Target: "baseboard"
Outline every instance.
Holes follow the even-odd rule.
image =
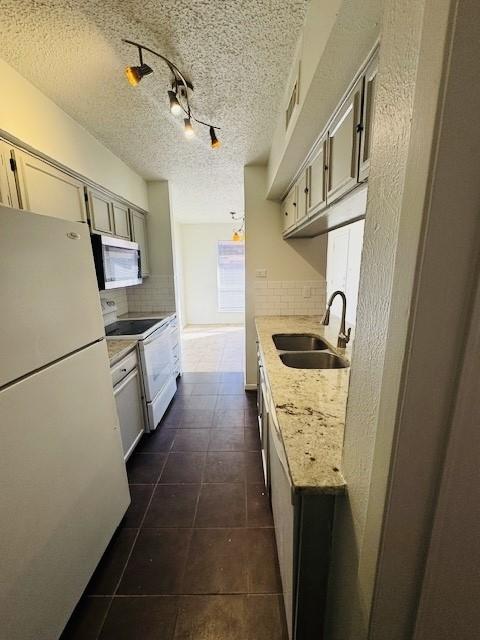
[[[244,387],[246,391],[252,391],[257,390],[257,384],[245,384]]]

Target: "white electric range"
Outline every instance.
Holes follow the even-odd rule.
[[[138,340],[148,431],[156,429],[177,389],[176,379],[177,375],[175,357],[175,345],[173,340],[176,330],[172,332],[172,324],[176,324],[176,314],[170,314],[163,317],[132,319],[116,319],[106,324],[105,329],[107,340],[133,340]],[[110,320],[113,316],[113,310],[111,304],[107,312]]]

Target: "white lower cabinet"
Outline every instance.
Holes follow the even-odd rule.
[[[293,495],[291,483],[288,474],[288,469],[282,445],[273,420],[269,420],[269,466],[271,503],[275,526],[275,533],[278,557],[281,576],[286,617],[289,639],[293,638],[293,629],[294,611],[293,604],[294,590],[293,586],[294,578],[294,524],[295,512],[292,500]]]
[[[335,496],[316,492],[311,488],[307,491],[293,485],[276,416],[275,408],[262,356],[259,350],[258,385],[258,399],[257,403],[266,485],[270,497],[274,523],[278,558],[282,584],[285,613],[289,640],[324,640],[324,621],[330,559],[331,537]]]
[[[114,394],[119,422],[122,445],[125,461],[129,458],[145,429],[140,373],[136,351],[133,351],[124,358],[112,368],[112,381],[114,385]]]

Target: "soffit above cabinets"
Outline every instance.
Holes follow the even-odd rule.
[[[114,0],[59,0],[54,3],[33,3],[29,0],[3,0],[2,5],[0,55],[4,59],[143,177],[171,181],[174,213],[185,222],[225,220],[225,212],[243,209],[243,165],[266,161],[276,116],[305,14],[306,2],[295,0],[243,0],[126,0],[121,3]],[[164,53],[178,65],[194,83],[192,105],[199,118],[218,124],[223,147],[213,152],[209,146],[208,130],[198,130],[198,138],[190,141],[184,139],[181,124],[168,111],[167,93],[169,70],[153,58],[145,59],[156,71],[135,88],[130,87],[123,76],[124,67],[137,61],[136,51],[121,42],[121,38],[131,38]]]

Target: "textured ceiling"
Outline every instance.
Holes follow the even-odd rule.
[[[245,164],[265,161],[295,46],[305,14],[305,0],[79,0],[0,0],[0,55],[130,166],[147,179],[166,179],[171,181],[174,214],[181,221],[229,221],[229,210],[243,211],[243,168]],[[166,94],[170,75],[162,62],[146,55],[145,61],[156,70],[135,88],[130,87],[123,76],[124,66],[137,63],[138,57],[135,49],[121,42],[122,37],[139,41],[171,58],[193,82],[195,89],[190,104],[199,118],[221,126],[222,149],[210,150],[207,128],[197,127],[198,136],[192,140],[184,139],[181,123],[169,113]]]

